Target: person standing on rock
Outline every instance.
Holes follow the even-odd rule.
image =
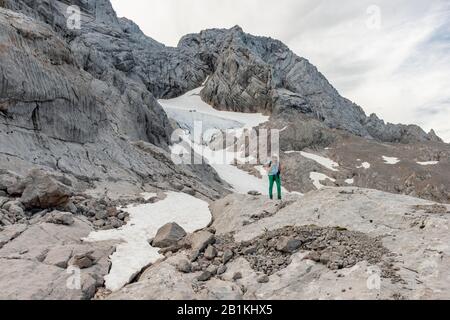
[[[273,187],[276,182],[277,188],[277,192],[278,200],[282,200],[281,187],[281,167],[280,162],[278,156],[272,156],[271,160],[265,165],[265,169],[267,170],[269,179],[269,196],[272,201],[273,199]]]

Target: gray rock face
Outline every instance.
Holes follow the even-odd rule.
[[[109,1],[25,1],[14,1],[5,1],[4,6],[12,11],[0,8],[0,38],[3,45],[0,73],[4,80],[0,85],[0,161],[5,168],[23,174],[33,167],[62,172],[74,176],[82,183],[96,184],[102,181],[132,181],[136,184],[148,183],[160,186],[165,183],[168,188],[177,183],[196,185],[202,195],[213,198],[224,191],[213,172],[205,167],[191,168],[176,168],[171,161],[166,149],[172,128],[164,112],[154,97],[176,95],[196,86],[206,77],[202,67],[197,68],[197,62],[183,56],[144,36],[140,30],[130,21],[117,19]],[[83,13],[82,30],[67,30],[65,16],[68,3],[79,5]],[[149,143],[156,148],[145,151],[133,142]],[[200,70],[197,76],[186,76],[189,70]],[[188,79],[178,85],[174,83],[173,78]]]
[[[235,27],[230,30],[220,29],[207,30],[200,33],[184,37],[178,46],[189,48],[195,56],[201,57],[212,65],[212,74],[208,79],[201,94],[203,100],[222,110],[249,112],[260,112],[278,117],[286,117],[292,119],[293,114],[304,114],[324,122],[330,128],[342,129],[363,137],[371,137],[382,141],[397,142],[430,141],[441,141],[432,131],[428,134],[416,126],[410,126],[386,124],[375,116],[367,117],[362,108],[339,95],[337,91],[317,69],[305,59],[297,56],[289,48],[279,41],[264,37],[257,37],[244,33],[240,27]]]
[[[40,223],[32,225],[24,225],[18,224],[6,227],[0,234],[0,299],[72,300],[90,299],[94,296],[96,288],[103,286],[103,278],[109,271],[110,266],[109,257],[115,249],[113,243],[106,243],[85,244],[80,239],[89,235],[94,229],[86,220],[77,217],[71,226],[48,223]],[[89,261],[84,260],[84,257],[89,257]]]

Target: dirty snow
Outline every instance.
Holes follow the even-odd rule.
[[[112,291],[117,291],[127,284],[137,274],[145,267],[163,257],[158,253],[159,249],[150,246],[148,240],[152,238],[156,235],[158,229],[167,223],[176,222],[189,233],[206,227],[211,221],[212,217],[210,212],[208,203],[204,201],[183,193],[168,192],[165,199],[153,204],[144,204],[136,206],[130,206],[121,209],[130,214],[130,220],[128,224],[119,229],[111,230],[97,231],[92,233],[84,240],[91,242],[113,240],[124,241],[117,246],[116,252],[111,257],[112,266],[110,272],[105,278],[105,284],[106,288]],[[153,196],[153,194],[146,194],[146,196]]]
[[[335,182],[336,180],[327,176],[327,175],[320,173],[315,172],[311,172],[310,174],[310,178],[313,182],[314,186],[318,189],[325,187],[325,186],[321,184],[321,181],[323,181],[327,179],[332,180],[330,181]]]
[[[286,151],[285,154],[289,154],[298,153],[302,155],[304,157],[314,161],[332,171],[338,171],[337,167],[339,167],[339,164],[332,160],[328,158],[314,154],[301,151]]]
[[[400,162],[400,160],[399,159],[395,157],[391,157],[383,156],[383,159],[386,164],[394,165]]]

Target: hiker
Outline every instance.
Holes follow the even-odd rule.
[[[272,156],[271,160],[265,165],[266,171],[268,172],[269,182],[269,195],[271,200],[273,200],[273,188],[275,182],[277,186],[277,192],[278,200],[282,200],[281,189],[281,167],[280,162],[278,156]]]

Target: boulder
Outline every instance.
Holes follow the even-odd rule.
[[[85,254],[77,255],[73,256],[68,263],[69,266],[73,266],[83,269],[89,268],[95,264],[95,262],[91,255],[92,254],[87,253],[89,254]]]
[[[223,263],[225,264],[229,262],[233,257],[233,255],[234,255],[232,250],[227,249],[227,250],[224,251],[222,259],[223,259]]]
[[[225,273],[227,271],[227,267],[224,265],[222,265],[218,267],[217,271],[217,275],[221,275]]]
[[[209,260],[210,260],[214,259],[217,255],[217,250],[213,247],[215,246],[209,245],[205,251],[204,253],[204,257]]]
[[[105,226],[105,221],[103,220],[95,220],[93,223],[95,227],[100,228],[104,226]]]
[[[215,238],[213,234],[207,231],[201,231],[192,235],[191,240],[191,246],[194,252],[195,251],[202,252],[209,245],[214,244],[215,240]]]
[[[36,208],[43,208],[41,209],[51,208],[67,204],[68,201],[71,194],[69,188],[43,171],[35,169],[35,170],[30,171],[29,175],[24,179],[26,186],[19,201],[21,201],[27,209]]]
[[[56,210],[49,213],[45,216],[46,222],[55,224],[59,224],[69,226],[74,224],[74,218],[72,213],[67,212],[63,212],[57,211]]]
[[[205,282],[209,280],[212,276],[211,272],[207,271],[204,271],[204,272],[200,274],[197,278],[197,280],[201,282]]]
[[[8,192],[8,189],[13,190],[12,188],[19,182],[20,177],[14,173],[10,171],[2,169],[0,169],[0,189],[1,191],[9,193],[10,194],[14,192]]]
[[[167,248],[177,244],[177,242],[183,239],[187,235],[184,229],[176,223],[168,223],[159,229],[154,239],[153,238],[152,246],[159,248]]]
[[[241,272],[235,272],[233,275],[232,279],[236,281],[237,280],[239,280],[243,278],[243,276]]]
[[[59,247],[51,248],[43,262],[46,264],[55,266],[61,268],[66,269],[68,265],[68,263],[72,255],[73,250],[74,249],[69,246],[63,246]]]
[[[184,259],[180,259],[176,264],[176,266],[177,270],[183,273],[190,273],[192,270],[192,266],[190,262],[186,259],[182,258]]]
[[[257,282],[262,284],[263,283],[268,283],[270,280],[268,276],[267,275],[264,275],[260,276],[257,280]]]

